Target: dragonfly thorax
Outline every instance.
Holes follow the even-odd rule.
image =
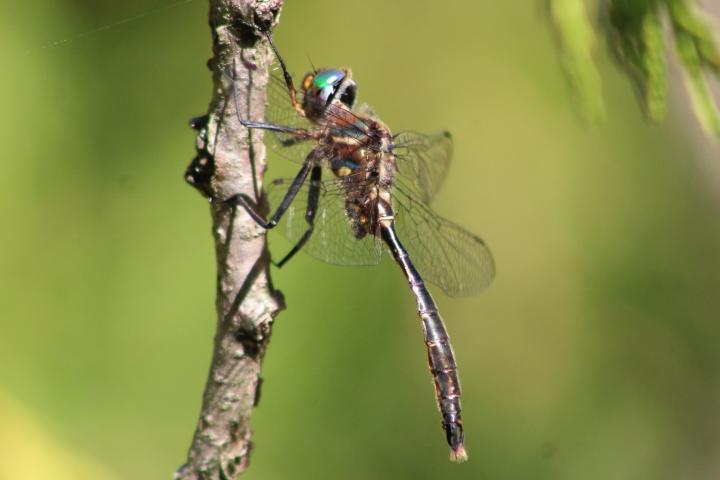
[[[328,165],[335,175],[343,179],[349,189],[364,191],[368,188],[380,187],[387,189],[394,183],[395,169],[395,158],[392,153],[392,135],[389,129],[381,122],[368,116],[360,115],[344,108],[334,111],[334,115],[327,119],[321,135],[321,145],[318,152],[318,157],[328,159]]]
[[[388,148],[392,138],[388,129],[381,122],[363,117],[363,122],[367,127],[364,138],[359,141],[351,136],[342,141],[333,142],[337,150],[330,157],[330,167],[345,191],[345,206],[346,214],[356,238],[362,238],[368,235],[378,235],[380,223],[385,214],[380,211],[392,211],[391,192],[394,186],[396,171],[396,158]]]

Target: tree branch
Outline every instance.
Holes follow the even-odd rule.
[[[238,117],[262,120],[271,53],[265,42],[261,42],[253,25],[269,28],[277,22],[283,0],[210,0],[210,25],[213,37],[213,58],[207,63],[213,75],[213,93],[207,116],[193,120],[193,125],[199,132],[197,139],[197,155],[186,172],[186,180],[211,199],[211,211],[217,261],[217,325],[212,362],[205,389],[202,409],[186,463],[175,474],[176,479],[234,479],[248,467],[251,448],[250,416],[259,396],[261,362],[269,341],[273,318],[283,307],[282,295],[273,289],[269,274],[269,261],[265,233],[243,210],[230,207],[221,201],[239,193],[245,194],[261,203],[262,174],[265,170],[265,150],[261,134],[249,131],[239,124]]]

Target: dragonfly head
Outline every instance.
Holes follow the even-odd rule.
[[[323,69],[307,74],[302,82],[302,86],[304,95],[303,104],[304,110],[312,115],[321,116],[330,105],[337,101],[349,109],[353,108],[355,102],[357,91],[357,86],[352,77],[349,69]]]

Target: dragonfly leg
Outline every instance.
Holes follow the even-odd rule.
[[[298,138],[298,141],[301,141],[314,138],[312,132],[305,129],[272,124],[263,122],[259,122],[243,119],[239,119],[239,122],[245,127],[249,129],[257,129],[268,130],[276,132],[289,134]]]
[[[308,228],[299,240],[287,254],[278,262],[274,264],[280,268],[292,258],[305,244],[310,238],[314,229],[314,221],[317,209],[319,198],[322,168],[316,164],[312,169],[308,194],[308,199],[305,216],[305,219],[308,224]]]
[[[244,208],[257,224],[266,229],[271,229],[275,227],[294,199],[302,186],[313,166],[313,159],[309,156],[296,176],[280,204],[273,215],[266,221],[263,217],[257,210],[255,203],[247,194],[237,194],[227,199],[225,202],[234,205],[238,205]]]
[[[292,77],[288,71],[284,61],[277,49],[270,33],[266,31],[264,33],[272,50],[277,58],[283,73],[284,78],[292,106],[302,117],[305,117],[305,113],[302,107],[297,100],[297,92]]]
[[[296,145],[309,139],[309,137],[301,136],[297,135],[286,139],[277,139],[278,143],[284,147],[291,147]]]

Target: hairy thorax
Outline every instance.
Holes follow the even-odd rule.
[[[391,211],[391,192],[395,179],[396,167],[395,158],[392,152],[392,133],[382,122],[371,117],[362,116],[349,112],[346,116],[336,118],[326,124],[324,131],[325,141],[321,143],[323,158],[330,159],[329,167],[337,178],[345,192],[345,202],[346,212],[356,237],[361,238],[368,234],[375,235],[378,231],[381,216],[378,212],[381,202],[383,211]]]

